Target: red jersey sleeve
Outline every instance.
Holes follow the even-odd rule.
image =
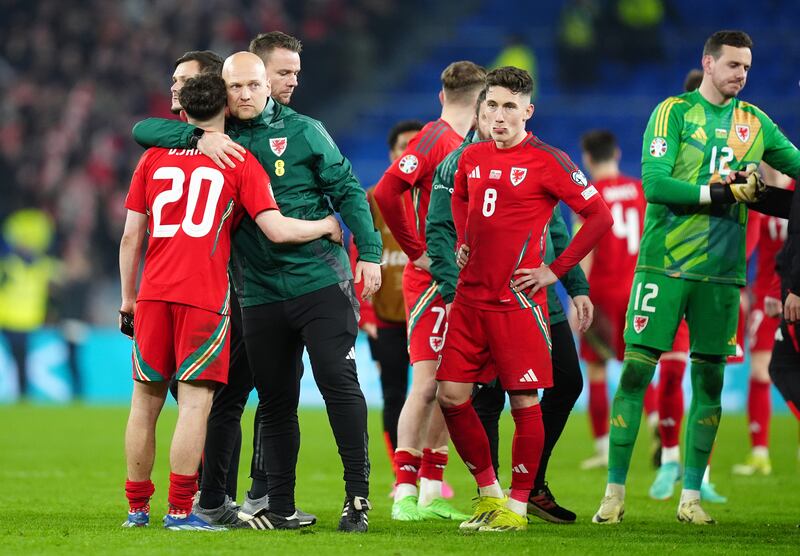
[[[239,195],[239,201],[253,220],[261,212],[268,210],[278,210],[279,208],[273,196],[268,176],[261,165],[252,154],[247,153],[245,162],[242,167]]]
[[[466,152],[460,157],[454,177],[454,188],[451,200],[451,207],[454,224],[457,236],[456,249],[465,243],[466,226],[469,200],[467,185],[467,171],[466,166],[468,157]]]
[[[583,174],[574,164],[565,153],[558,151],[547,166],[548,179],[544,181],[546,189],[555,197],[565,202],[571,209],[585,218],[583,225],[570,244],[550,266],[551,270],[560,278],[588,254],[607,231],[611,228],[613,221],[610,211],[594,186],[590,184]]]
[[[396,161],[384,175],[374,189],[374,196],[385,222],[400,246],[411,261],[418,259],[425,251],[425,247],[418,237],[413,224],[405,209],[404,194],[412,187],[409,183],[390,171],[398,161]]]
[[[125,207],[130,210],[143,214],[147,214],[147,209],[145,189],[148,156],[149,149],[140,158],[132,177],[128,193],[125,202]]]

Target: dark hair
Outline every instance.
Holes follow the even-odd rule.
[[[179,93],[179,103],[188,116],[199,121],[206,121],[218,115],[224,108],[227,102],[227,95],[225,83],[221,76],[210,73],[206,73],[187,80]]]
[[[263,59],[274,50],[278,48],[286,49],[299,54],[302,50],[302,45],[301,41],[294,37],[280,31],[273,31],[266,33],[261,33],[251,40],[249,47],[249,51],[257,55]]]
[[[443,88],[449,101],[460,103],[468,101],[471,106],[473,101],[474,95],[478,90],[485,87],[486,69],[470,61],[458,61],[450,64],[444,69],[440,77]]]
[[[703,70],[695,68],[689,71],[686,76],[684,83],[684,91],[688,92],[696,90],[700,85],[702,81],[704,74]]]
[[[729,46],[737,48],[752,48],[753,44],[752,40],[748,34],[742,31],[734,30],[722,30],[714,33],[708,38],[704,46],[703,55],[710,55],[717,59],[720,55],[722,46]]]
[[[405,120],[399,122],[393,126],[389,133],[387,141],[390,149],[394,148],[400,135],[410,131],[419,131],[425,126],[420,120]]]
[[[175,67],[185,62],[194,61],[198,62],[200,69],[200,73],[209,73],[221,75],[223,60],[218,54],[210,50],[205,50],[201,51],[188,51],[175,61]]]
[[[476,103],[475,111],[477,116],[479,112],[481,104],[486,100],[487,90],[485,86],[480,92],[477,98]]]
[[[611,160],[615,157],[617,146],[617,140],[613,133],[607,130],[601,129],[588,131],[581,136],[581,148],[595,164]]]
[[[530,74],[525,70],[512,66],[504,66],[491,71],[486,77],[486,87],[499,86],[509,89],[514,94],[521,93],[525,95],[530,95],[533,90],[533,80]]]

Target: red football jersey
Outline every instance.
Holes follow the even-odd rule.
[[[455,175],[453,209],[455,222],[463,222],[463,214],[456,215],[466,207],[466,227],[460,230],[457,224],[458,244],[467,243],[470,248],[468,264],[460,272],[456,295],[457,299],[464,304],[487,310],[511,310],[529,307],[525,299],[512,291],[511,283],[518,268],[534,268],[540,266],[544,259],[547,227],[555,206],[561,199],[577,212],[599,199],[599,195],[565,153],[546,144],[529,133],[520,144],[508,149],[499,149],[492,140],[471,145],[464,150]],[[533,300],[538,305],[546,305],[546,287],[535,293]]]
[[[778,252],[783,246],[787,236],[788,226],[788,220],[771,216],[763,216],[760,223],[761,228],[757,248],[757,259],[756,274],[752,287],[756,300],[768,295],[775,298],[780,298],[780,283],[775,267],[776,263],[775,259]]]
[[[427,247],[425,243],[425,227],[434,173],[436,168],[449,153],[459,147],[463,140],[446,121],[439,119],[427,124],[412,138],[402,155],[390,165],[386,172],[404,181],[410,190],[414,210],[413,223],[402,209],[402,205],[397,202],[395,211],[382,211],[384,218],[401,247],[407,254],[414,251],[414,246],[409,244],[408,238],[416,238],[424,251]]]
[[[592,182],[610,209],[614,221],[612,229],[601,238],[593,252],[592,263],[588,278],[592,297],[605,299],[620,298],[627,302],[639,251],[639,245],[643,228],[646,203],[640,180],[623,175],[612,178],[608,178]]]
[[[271,193],[268,175],[251,153],[244,153],[245,160],[232,169],[221,170],[196,149],[150,148],[141,158],[133,175],[125,205],[128,209],[148,215],[149,237],[143,274],[137,300],[167,301],[193,306],[227,315],[229,286],[227,270],[230,255],[231,231],[246,211],[252,218],[264,210],[279,209]]]

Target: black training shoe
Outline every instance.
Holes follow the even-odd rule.
[[[254,529],[263,530],[292,529],[299,529],[300,523],[297,512],[287,517],[281,516],[266,510],[261,510],[247,520],[240,512],[239,517],[243,519],[242,527],[249,527]]]
[[[350,532],[367,532],[368,528],[368,517],[367,512],[371,509],[371,505],[367,498],[356,496],[347,496],[345,499],[338,528],[339,531]]]
[[[651,457],[652,465],[654,469],[658,469],[661,467],[661,463],[662,445],[659,427],[655,427],[654,436],[651,446]]]
[[[532,490],[527,507],[527,513],[552,523],[565,524],[570,524],[576,521],[576,513],[559,506],[556,502],[546,482],[542,488]]]

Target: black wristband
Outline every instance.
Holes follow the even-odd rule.
[[[193,130],[191,137],[189,137],[188,142],[189,148],[196,149],[200,138],[204,135],[205,131],[204,129],[197,127]]]
[[[736,200],[730,188],[727,184],[710,184],[709,188],[711,203],[714,204],[732,204],[736,202]]]

